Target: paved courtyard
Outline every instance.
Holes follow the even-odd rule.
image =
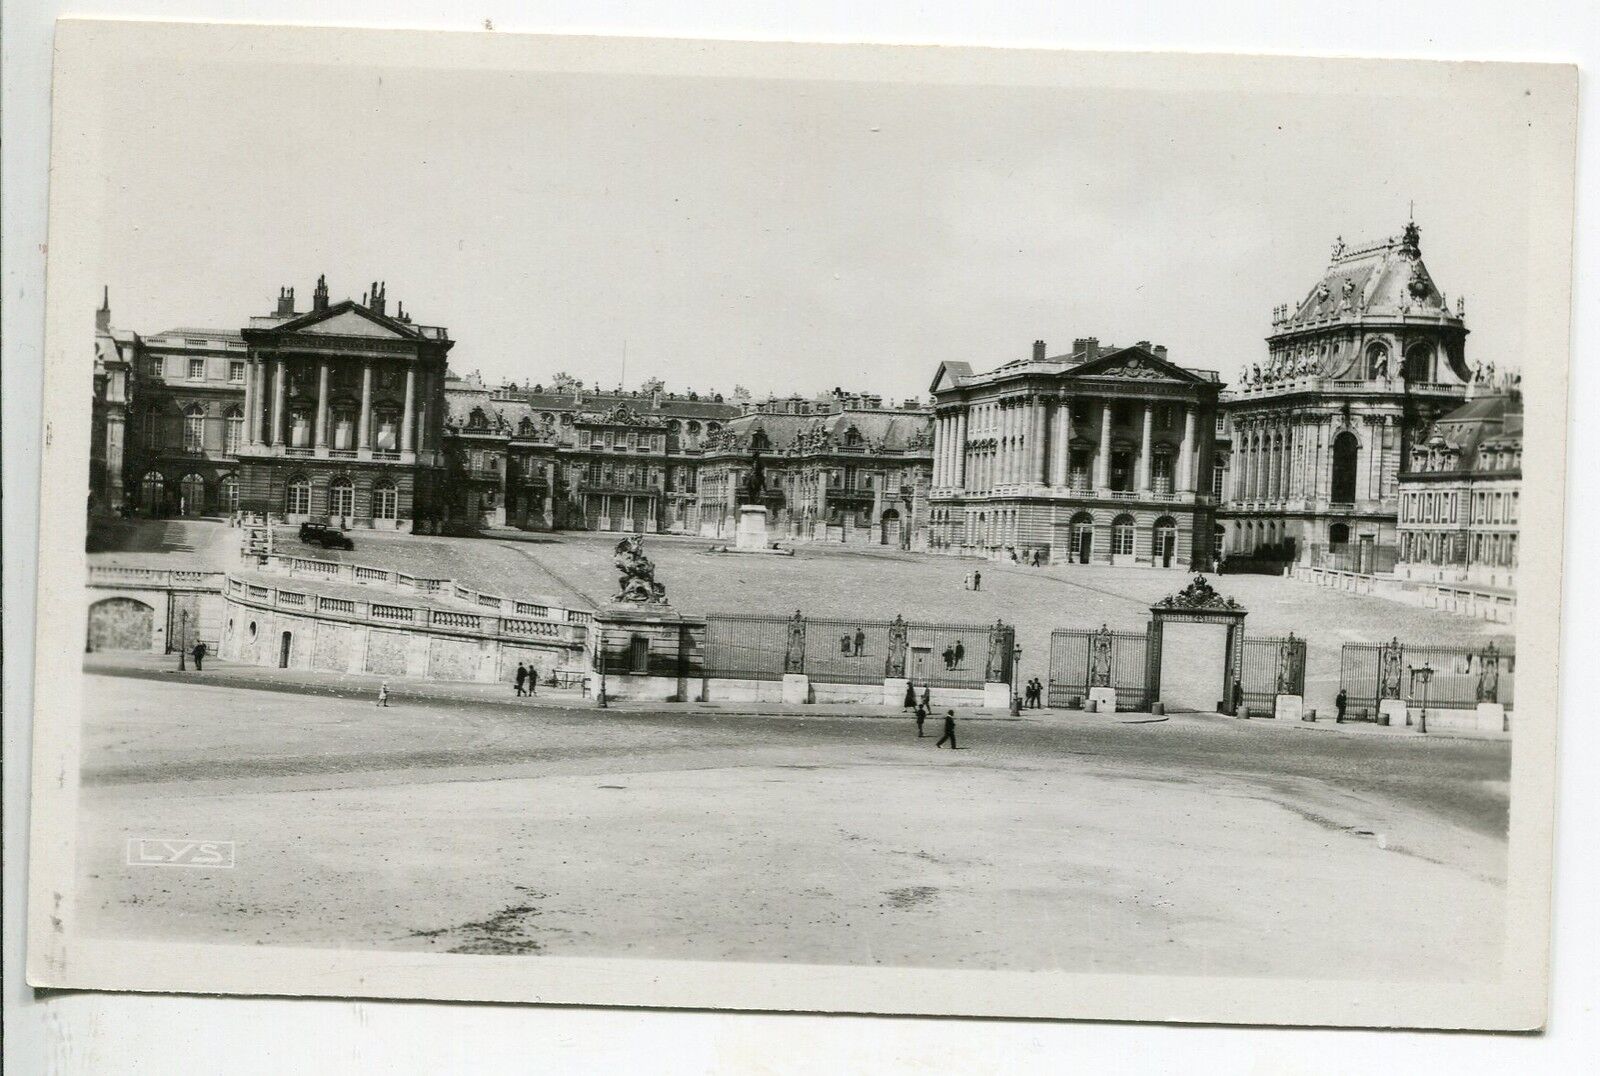
[[[382,710],[367,701],[206,685],[201,677],[159,680],[90,675],[91,706],[85,727],[78,914],[88,933],[228,942],[530,955],[633,956],[956,967],[1454,980],[1493,976],[1503,915],[1509,743],[1354,733],[1207,717],[963,720],[960,751],[937,750],[904,719],[839,715],[738,716],[678,708],[658,713],[561,709],[514,700],[406,701]],[[238,866],[228,871],[124,866],[124,841],[137,835],[236,841]]]

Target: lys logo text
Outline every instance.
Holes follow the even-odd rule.
[[[133,866],[170,866],[230,869],[235,866],[235,844],[230,841],[205,841],[180,839],[128,838],[126,863]]]

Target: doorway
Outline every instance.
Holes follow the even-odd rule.
[[[1228,625],[1220,623],[1169,622],[1164,625],[1162,638],[1160,696],[1167,709],[1172,712],[1214,712],[1218,711],[1220,685],[1228,657],[1227,646]]]
[[[1168,516],[1157,521],[1154,529],[1153,558],[1155,563],[1164,568],[1171,568],[1176,560],[1176,523]]]
[[[292,653],[292,632],[284,631],[281,635],[279,662],[279,668],[286,669],[290,667],[290,661]]]

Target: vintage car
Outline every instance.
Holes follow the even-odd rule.
[[[347,535],[325,523],[315,522],[305,522],[300,525],[299,536],[301,542],[310,545],[318,545],[326,549],[334,548],[348,550],[354,550],[353,542]]]

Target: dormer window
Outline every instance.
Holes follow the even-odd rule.
[[[468,428],[474,430],[481,430],[486,429],[488,425],[487,418],[484,412],[481,408],[474,408],[469,415],[468,424]]]

